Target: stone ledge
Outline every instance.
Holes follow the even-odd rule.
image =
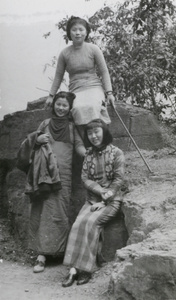
[[[111,277],[109,289],[116,300],[174,300],[176,296],[176,232],[176,211],[175,206],[176,202],[175,189],[173,182],[155,182],[155,186],[150,180],[146,185],[141,187],[137,187],[127,195],[123,206],[123,210],[125,217],[125,222],[129,235],[128,246],[116,251],[116,256],[113,273]]]
[[[45,97],[28,103],[26,111],[20,111],[10,115],[5,116],[3,121],[0,121],[0,142],[1,146],[0,151],[0,159],[15,159],[16,155],[21,143],[29,132],[35,131],[43,120],[51,116],[51,110],[45,110],[43,109],[46,98]],[[163,147],[164,144],[158,122],[153,114],[149,111],[122,103],[117,103],[116,107],[119,113],[131,134],[132,134],[139,148],[144,149],[155,150]],[[123,150],[133,150],[134,147],[127,133],[119,120],[115,114],[112,107],[108,106],[108,110],[112,121],[110,125],[110,129],[114,138],[114,144],[118,146]]]
[[[29,132],[35,131],[40,123],[45,119],[51,117],[51,110],[46,111],[43,108],[46,98],[41,98],[38,100],[28,103],[26,111],[17,112],[11,115],[5,116],[3,121],[0,124],[0,144],[2,145],[0,151],[0,160],[2,161],[6,160],[10,162],[15,161],[17,153],[21,143]],[[162,137],[157,120],[149,111],[121,103],[117,103],[116,107],[119,113],[129,130],[129,131],[133,132],[134,139],[137,139],[138,146],[144,149],[156,149],[164,147]],[[6,204],[9,208],[12,219],[12,224],[18,237],[23,241],[26,246],[27,241],[27,230],[29,207],[28,200],[24,194],[24,184],[25,178],[24,174],[19,173],[20,171],[13,168],[6,168],[3,180],[7,193]],[[127,238],[127,234],[123,218],[110,223],[106,230],[106,241],[104,250],[108,258],[113,257],[116,249],[125,245]],[[71,207],[70,220],[73,221],[85,200],[84,193],[80,183],[80,170],[81,166],[78,158],[74,158],[73,164],[75,168],[73,172],[73,190]],[[132,150],[131,142],[128,136],[114,112],[112,107],[108,106],[108,110],[112,120],[110,128],[114,137],[114,143],[124,150]],[[130,235],[128,242],[140,241],[144,239],[144,235],[142,229],[136,229],[135,218],[131,218],[132,225],[127,222],[128,208],[130,213],[131,211],[130,203],[128,201],[128,205],[124,206],[124,212],[127,229]],[[112,251],[109,252],[108,245],[109,244],[108,239],[113,241]],[[118,231],[119,224],[122,231]],[[139,215],[137,210],[135,216]],[[147,127],[143,125],[147,123]],[[117,236],[119,238],[113,238]]]

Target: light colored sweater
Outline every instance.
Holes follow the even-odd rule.
[[[60,87],[65,71],[69,72],[69,91],[73,92],[77,92],[89,88],[99,86],[103,86],[104,90],[108,91],[112,90],[112,87],[109,74],[105,60],[102,51],[96,45],[85,42],[80,48],[76,48],[72,45],[67,47],[60,53],[57,64],[55,76],[50,92],[50,94],[55,95]],[[102,78],[100,79],[97,74],[96,69],[97,69],[99,76]]]

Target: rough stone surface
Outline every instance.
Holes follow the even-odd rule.
[[[7,190],[8,206],[8,213],[9,219],[11,222],[12,232],[16,237],[18,239],[22,242],[25,248],[27,247],[28,241],[28,225],[30,209],[30,203],[29,198],[24,192],[26,177],[24,173],[16,168],[15,168],[7,174],[6,181]]]
[[[22,241],[25,247],[27,244],[27,229],[30,206],[28,197],[24,194],[25,174],[15,168],[15,159],[20,145],[28,133],[33,132],[43,120],[51,116],[51,111],[47,111],[43,109],[46,98],[41,99],[28,103],[27,110],[5,116],[3,121],[0,124],[0,179],[1,183],[0,190],[0,207],[5,207],[9,214],[14,234]],[[145,149],[158,149],[163,147],[163,142],[161,133],[157,122],[154,116],[149,112],[142,109],[130,107],[129,105],[117,104],[117,109],[128,129],[133,135],[134,139],[138,139],[138,147]],[[111,260],[114,256],[115,250],[125,246],[128,236],[125,225],[123,213],[120,213],[117,218],[108,225],[105,231],[104,255],[107,260]],[[85,193],[80,180],[81,160],[75,155],[73,163],[73,188],[70,211],[70,219],[72,223],[85,200]],[[110,127],[114,137],[114,143],[124,150],[132,150],[134,147],[112,108],[108,107],[112,122]],[[125,213],[128,213],[126,209]]]
[[[116,109],[122,120],[131,134],[139,148],[149,150],[155,150],[159,149],[163,147],[163,142],[160,129],[157,121],[154,115],[149,111],[140,108],[125,104],[121,104],[117,103],[116,105]],[[123,150],[127,151],[135,149],[134,145],[125,129],[112,107],[109,106],[108,109],[112,122],[110,128],[114,138],[114,143],[118,146]]]
[[[176,300],[176,206],[175,183],[176,174],[168,179],[168,176],[151,176],[144,185],[135,187],[126,197],[123,206],[123,210],[125,217],[125,222],[129,236],[127,246],[121,249],[116,251],[116,255],[113,274],[112,272],[109,289],[112,291],[113,299],[120,300]]]
[[[92,278],[87,285],[77,286],[76,283],[68,289],[62,288],[61,283],[68,270],[66,266],[59,264],[57,260],[54,262],[47,262],[46,270],[37,277],[31,270],[35,257],[20,247],[19,243],[15,243],[9,234],[7,225],[8,221],[4,218],[0,218],[0,264],[3,269],[4,278],[0,278],[1,290],[1,296],[4,300],[9,299],[51,299],[51,290],[53,300],[61,299],[66,300],[72,299],[99,300],[167,300],[176,299],[175,284],[175,251],[176,247],[175,228],[175,188],[176,174],[175,170],[176,148],[172,143],[171,147],[164,148],[157,151],[150,151],[142,150],[142,153],[151,167],[153,174],[148,171],[141,158],[136,151],[125,152],[126,162],[126,170],[125,174],[129,184],[129,193],[126,194],[124,204],[122,208],[124,213],[126,227],[129,233],[129,238],[126,247],[123,247],[117,251],[116,257],[113,261],[109,262],[93,274]],[[115,235],[114,243],[117,242],[118,228],[114,228],[113,222],[106,231],[107,235],[105,242],[109,256],[109,242]],[[170,134],[166,137],[167,142],[176,138]],[[30,291],[24,294],[24,287]],[[9,289],[9,282],[11,282],[11,289]],[[113,232],[113,236],[110,236],[111,231]],[[11,174],[9,178],[14,178]],[[7,260],[11,261],[7,264]]]
[[[24,139],[27,134],[34,131],[43,120],[51,116],[51,111],[49,110],[47,111],[43,109],[46,98],[42,98],[29,103],[28,102],[27,110],[18,112],[5,116],[3,121],[0,122],[0,142],[1,146],[0,151],[0,160],[9,159],[15,159],[18,150],[21,143]],[[160,129],[157,121],[154,115],[150,112],[140,108],[134,108],[133,106],[122,104],[117,104],[116,108],[129,131],[133,136],[139,148],[143,149],[154,150],[159,149],[163,147],[163,142]],[[109,113],[112,121],[110,128],[114,138],[114,143],[118,146],[123,150],[133,150],[134,146],[129,137],[115,113],[112,107],[108,106]]]

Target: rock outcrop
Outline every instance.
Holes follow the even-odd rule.
[[[1,146],[0,151],[0,206],[9,214],[15,236],[20,239],[25,247],[27,246],[27,229],[29,217],[29,212],[30,206],[28,197],[24,194],[25,174],[15,167],[16,156],[21,143],[25,138],[27,134],[35,131],[40,123],[46,118],[50,117],[50,112],[43,109],[45,97],[38,100],[28,103],[27,110],[14,113],[14,114],[5,116],[3,121],[0,122],[0,142]],[[163,147],[163,142],[161,133],[157,122],[153,114],[148,111],[123,104],[117,104],[117,109],[128,129],[131,133],[141,149],[151,149],[155,150]],[[128,238],[129,233],[132,240],[129,224],[125,225],[124,217],[128,213],[129,205],[128,203],[122,213],[106,227],[105,234],[104,255],[107,260],[111,260],[114,256],[116,250],[125,246]],[[79,159],[75,154],[73,166],[73,190],[71,202],[70,217],[72,223],[84,202],[84,190],[81,184],[80,177],[81,164]],[[114,137],[114,144],[118,145],[123,150],[131,151],[134,147],[128,135],[122,126],[115,113],[111,107],[108,108],[112,121],[110,127]],[[134,226],[135,219],[131,219],[132,226]],[[134,238],[139,238],[140,232]]]
[[[144,186],[137,186],[127,195],[122,208],[125,216],[125,223],[129,236],[127,246],[117,251],[109,288],[115,300],[172,300],[176,299],[176,205],[175,182],[176,175],[171,177],[165,176],[164,178],[157,176],[151,176]]]
[[[1,146],[0,151],[0,160],[4,160],[6,159],[11,160],[15,159],[18,150],[21,143],[24,139],[27,134],[34,131],[42,121],[46,118],[50,117],[51,113],[43,109],[45,98],[41,98],[41,99],[28,103],[27,110],[18,112],[5,116],[3,121],[0,122],[0,142]],[[160,129],[157,121],[154,115],[149,111],[139,108],[124,104],[117,104],[116,107],[120,115],[139,147],[139,148],[144,149],[154,150],[159,149],[163,147],[163,142]],[[123,150],[130,150],[135,149],[129,137],[115,113],[111,107],[107,107],[112,121],[110,128],[114,138],[114,143],[119,146]]]

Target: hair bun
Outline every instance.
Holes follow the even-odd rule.
[[[75,94],[71,92],[67,92],[68,98],[73,101],[76,97],[76,95]]]

